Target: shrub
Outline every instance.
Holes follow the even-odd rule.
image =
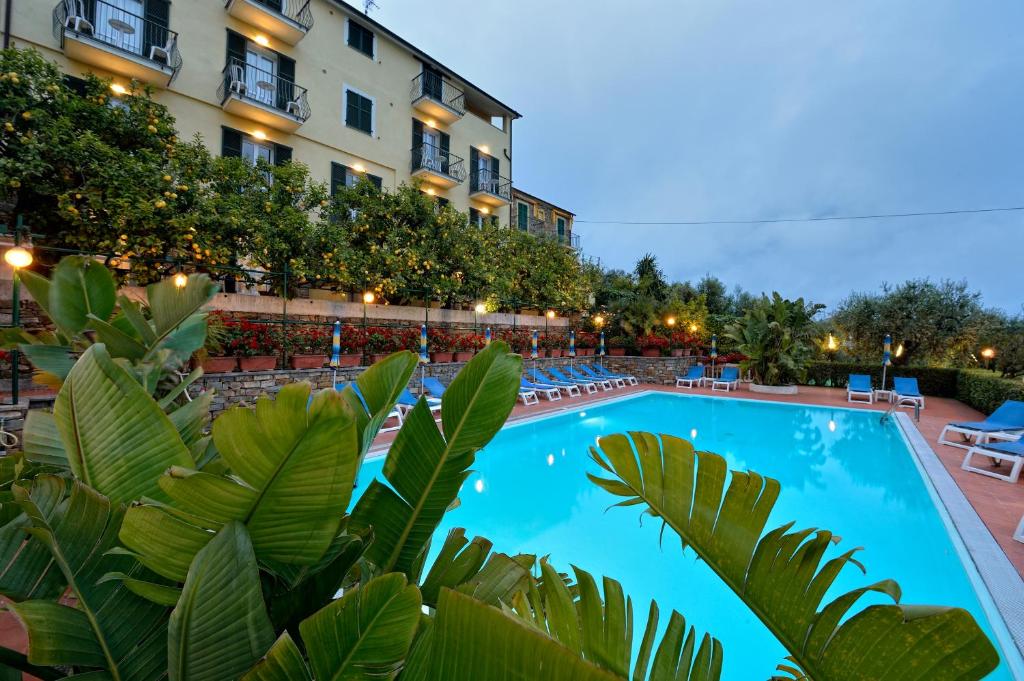
[[[576,338],[576,346],[579,348],[596,348],[599,343],[598,334],[591,332],[582,331],[577,333]]]
[[[1018,379],[1005,379],[990,373],[976,370],[960,370],[957,375],[956,388],[956,398],[962,402],[986,414],[990,414],[1006,400],[1019,400],[1024,401],[1024,382]]]
[[[669,348],[670,344],[670,340],[660,335],[652,334],[641,336],[636,339],[636,345],[641,348],[656,348],[663,351]]]
[[[957,397],[957,369],[925,367],[891,366],[886,372],[886,386],[891,388],[893,376],[916,378],[923,394],[940,397]],[[831,385],[837,387],[845,387],[848,381],[848,374],[866,374],[871,376],[873,386],[881,388],[882,370],[881,362],[868,364],[860,363],[818,362],[809,363],[805,383],[809,385]]]

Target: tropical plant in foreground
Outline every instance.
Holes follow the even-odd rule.
[[[805,303],[803,299],[791,300],[783,298],[777,293],[773,293],[771,298],[765,295],[755,304],[747,309],[741,317],[725,329],[725,337],[737,343],[736,350],[748,358],[741,365],[753,374],[755,384],[777,386],[789,385],[803,380],[808,362],[812,359],[814,351],[814,329],[813,316],[825,306]]]
[[[622,500],[616,506],[645,505],[644,512],[658,519],[679,537],[683,551],[690,547],[752,610],[789,652],[787,660],[779,665],[777,678],[826,680],[949,680],[981,679],[999,664],[998,654],[967,610],[946,607],[899,605],[900,588],[893,580],[883,580],[840,595],[822,607],[824,596],[848,562],[863,567],[853,558],[856,548],[826,560],[826,551],[840,540],[825,529],[794,530],[792,521],[765,533],[766,523],[781,490],[778,481],[752,472],[728,472],[726,459],[713,453],[695,451],[691,443],[678,437],[636,432],[602,437],[598,448],[591,448],[591,458],[613,478],[589,475],[592,481]],[[884,594],[895,602],[891,605],[872,605],[855,612],[856,602],[869,592]]]

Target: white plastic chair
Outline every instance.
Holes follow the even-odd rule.
[[[229,91],[241,95],[245,95],[247,90],[245,79],[245,73],[243,67],[238,64],[231,64],[229,67]]]
[[[1013,536],[1013,539],[1019,542],[1024,543],[1024,516],[1022,516],[1021,520]]]
[[[65,28],[70,28],[78,33],[83,33],[94,34],[94,29],[93,24],[86,19],[85,14],[83,0],[64,0],[66,17],[64,22]]]
[[[157,61],[158,54],[164,62],[169,66],[171,66],[171,56],[174,50],[176,37],[172,34],[168,33],[168,37],[166,42],[163,46],[155,45],[151,46],[149,57],[151,61]]]

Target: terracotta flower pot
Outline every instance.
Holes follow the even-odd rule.
[[[267,356],[263,356],[243,357],[239,358],[239,364],[241,371],[245,372],[264,371],[275,370],[277,363],[277,357],[272,355]]]
[[[352,354],[343,354],[339,355],[338,367],[355,367],[360,365],[362,357],[362,355],[358,353],[354,353]]]
[[[205,374],[232,372],[236,370],[237,364],[237,358],[233,357],[213,357],[211,356],[202,361],[201,365]]]
[[[390,353],[372,353],[368,355],[370,360],[370,364],[372,364],[382,360],[390,356]]]
[[[292,369],[314,369],[322,367],[327,361],[327,356],[320,354],[298,354],[290,356],[290,365]]]
[[[474,351],[462,351],[458,352],[455,352],[452,359],[456,362],[467,362],[472,359],[474,355]]]
[[[641,356],[646,357],[661,357],[661,352],[660,348],[654,347],[648,347],[641,350]]]
[[[671,350],[671,356],[674,357],[679,357],[683,356],[683,352],[684,352],[682,348],[674,348],[672,349]]]
[[[577,351],[581,356],[594,356],[594,348],[582,348]]]
[[[453,352],[440,352],[431,352],[430,355],[431,362],[436,363],[449,363],[453,361]]]
[[[609,348],[608,351],[608,355],[611,356],[621,357],[626,355],[626,348]]]
[[[549,349],[547,356],[553,358],[558,358],[562,357],[563,351],[562,349]]]

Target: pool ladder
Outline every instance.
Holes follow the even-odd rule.
[[[892,403],[888,410],[884,413],[880,419],[880,423],[883,424],[890,419],[892,415],[900,405],[898,400]],[[921,407],[920,402],[916,401],[914,403],[914,419],[918,424],[920,421],[920,413]]]

